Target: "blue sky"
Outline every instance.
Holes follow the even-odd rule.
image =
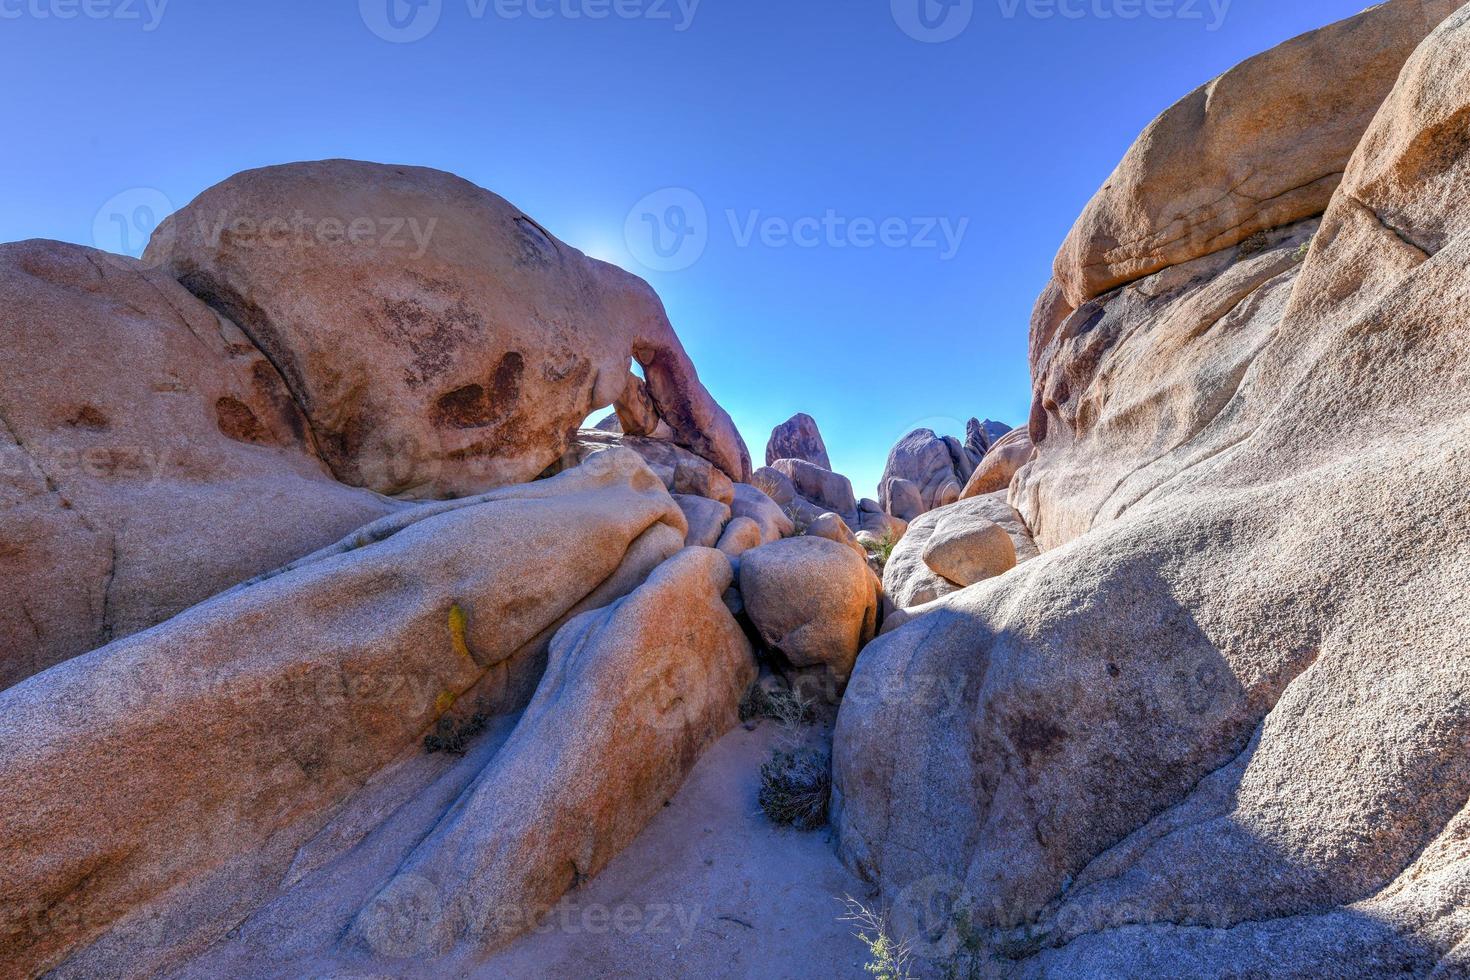
[[[889,445],[917,425],[957,430],[971,414],[1021,424],[1030,403],[1025,341],[1029,311],[1067,228],[1141,128],[1176,98],[1249,55],[1365,7],[1364,0],[472,0],[400,0],[391,20],[386,0],[0,0],[0,125],[10,147],[0,158],[0,240],[44,237],[124,248],[108,213],[159,214],[238,170],[293,160],[343,156],[448,169],[506,196],[567,242],[644,275],[657,288],[706,383],[733,415],[759,461],[771,427],[799,410],[817,417],[836,466],[872,497]]]

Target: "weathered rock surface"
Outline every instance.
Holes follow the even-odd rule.
[[[671,493],[701,496],[729,505],[734,501],[734,485],[724,473],[706,460],[663,439],[621,435],[601,429],[583,429],[577,431],[566,453],[545,472],[550,475],[581,465],[594,454],[610,448],[627,448],[639,454]]]
[[[330,543],[355,528],[405,506],[374,494],[338,485],[315,456],[303,421],[278,373],[244,335],[164,275],[129,259],[57,242],[32,241],[0,246],[0,328],[7,364],[0,376],[0,541],[0,690],[63,660],[156,624],[215,593]]]
[[[293,566],[186,611],[160,626],[63,663],[0,694],[0,908],[0,971],[25,976],[65,962],[75,975],[150,974],[161,957],[179,957],[212,942],[286,873],[295,852],[333,808],[392,760],[413,751],[438,718],[479,707],[490,714],[519,709],[535,689],[552,634],[573,615],[605,605],[635,589],[653,568],[682,548],[685,519],[656,477],[631,452],[608,452],[557,478],[459,501],[425,505],[396,514]],[[149,904],[179,902],[168,919],[155,920]]]
[[[1455,0],[1394,0],[1369,9],[1355,17],[1299,37],[1244,62],[1190,94],[1150,124],[1082,214],[1057,256],[1054,274],[1067,304],[1073,309],[1126,283],[1240,244],[1257,233],[1322,214],[1338,185],[1350,156],[1418,43],[1459,5]]]
[[[688,549],[657,569],[645,585],[612,606],[574,618],[555,636],[544,680],[511,737],[475,783],[358,917],[350,940],[399,958],[444,953],[460,943],[491,951],[526,930],[569,889],[598,873],[660,811],[706,748],[738,723],[738,703],[757,676],[748,640],[720,600],[732,577],[727,557],[710,549]],[[418,915],[425,892],[437,896],[439,915]]]
[[[1104,303],[1089,303],[1065,320],[1044,356],[1034,381],[1044,437],[1038,453],[1015,478],[1013,500],[1044,550],[1054,548],[1129,512],[1166,481],[1249,435],[1255,418],[1245,397],[1234,397],[1262,351],[1272,343],[1302,264],[1303,249],[1318,229],[1317,218],[1269,233],[1262,251],[1242,257],[1236,248],[1170,269],[1116,292]]]
[[[868,532],[880,540],[887,537],[897,542],[907,530],[907,522],[899,518],[884,513],[878,502],[865,498],[859,502],[859,511],[857,517],[857,526],[852,529],[856,532]]]
[[[919,429],[905,435],[890,451],[879,489],[879,502],[885,512],[909,522],[924,513],[957,501],[976,464],[959,441],[951,437],[940,437],[929,429]]]
[[[626,379],[623,393],[614,404],[615,410],[613,417],[617,420],[617,427],[613,430],[628,435],[672,439],[672,431],[658,414],[657,406],[649,393],[645,382],[630,372]]]
[[[806,534],[812,537],[821,537],[843,545],[854,551],[865,560],[867,553],[845,521],[837,514],[829,513],[821,516],[807,527]]]
[[[797,495],[793,481],[783,473],[771,467],[763,467],[754,471],[750,484],[762,492],[779,506],[784,508],[792,503]]]
[[[828,453],[815,420],[809,415],[799,413],[774,429],[767,444],[765,461],[767,466],[773,466],[778,460],[789,459],[803,460],[825,470],[831,470],[832,466]]]
[[[982,976],[1460,976],[1470,970],[1470,851],[1464,844],[1470,794],[1470,671],[1462,652],[1470,611],[1461,582],[1470,563],[1470,443],[1463,392],[1470,389],[1470,201],[1463,119],[1470,110],[1470,10],[1453,13],[1414,55],[1359,146],[1308,250],[1313,220],[1274,230],[1250,248],[1234,247],[1167,268],[1060,319],[1039,308],[1038,327],[1055,331],[1039,348],[1037,455],[1012,484],[1019,505],[1050,550],[1011,573],[943,598],[867,648],[851,682],[877,695],[844,704],[835,733],[834,817],[843,856],[899,906],[958,901]],[[1360,47],[1366,65],[1389,34],[1345,27],[1326,65]],[[958,928],[927,935],[925,956],[965,956]],[[1258,88],[1289,93],[1297,75],[1290,66]],[[1427,6],[1402,2],[1363,16],[1411,15]],[[894,679],[938,677],[948,684],[923,689]],[[1327,115],[1303,123],[1303,143],[1312,142]],[[1201,154],[1199,182],[1209,187],[1211,157]]]
[[[971,461],[976,464],[988,453],[992,446],[1012,430],[1006,424],[987,419],[983,422],[972,417],[967,423],[964,447]]]
[[[726,526],[717,544],[718,549],[732,559],[737,559],[748,551],[761,546],[765,541],[759,524],[747,517],[735,517]]]
[[[957,535],[967,530],[994,525],[1000,527],[1010,539],[1014,564],[1027,561],[1037,556],[1038,550],[1021,515],[1008,505],[1006,492],[967,499],[922,515],[909,525],[891,553],[883,573],[883,592],[895,610],[905,610],[919,607],[957,591],[962,585],[947,578],[929,564],[926,558],[941,522],[946,522]],[[895,627],[885,620],[885,631]],[[940,564],[948,569],[941,552]],[[955,575],[967,578],[955,567]]]
[[[1034,450],[1029,430],[1025,427],[1020,427],[1001,437],[991,446],[972,474],[961,494],[961,500],[993,493],[1008,488],[1017,471],[1028,462]]]
[[[759,488],[746,484],[736,484],[733,491],[732,514],[737,518],[744,517],[753,521],[759,527],[763,542],[770,543],[795,534],[795,524],[778,504]]]
[[[803,536],[779,541],[747,552],[741,557],[740,586],[747,614],[767,646],[783,655],[796,675],[812,674],[818,681],[818,691],[832,699],[845,684],[860,651],[875,634],[879,609],[876,583],[865,559],[847,546],[824,538]]]
[[[719,540],[726,524],[731,518],[731,508],[726,504],[705,497],[682,494],[673,494],[674,499],[687,519],[689,527],[685,545],[713,548]]]
[[[421,497],[461,495],[533,479],[564,452],[568,435],[597,407],[622,402],[626,411],[630,356],[644,368],[647,396],[680,445],[713,462],[734,480],[749,477],[749,455],[729,418],[704,389],[652,290],[641,280],[565,245],[503,199],[454,176],[429,169],[336,160],[274,167],[241,173],[206,191],[160,226],[144,257],[177,277],[191,291],[235,320],[282,373],[327,463],[340,481],[390,494]],[[627,414],[645,431],[646,404]]]
[[[831,512],[851,518],[858,512],[858,505],[850,480],[827,469],[799,459],[781,459],[770,466],[791,481],[796,494],[824,512]]]

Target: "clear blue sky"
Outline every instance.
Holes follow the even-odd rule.
[[[0,240],[43,237],[120,247],[99,212],[112,200],[183,202],[234,171],[280,162],[336,156],[431,166],[455,172],[507,197],[569,243],[645,275],[661,294],[706,383],[730,411],[759,460],[772,425],[801,410],[818,418],[836,466],[871,496],[891,442],[917,424],[954,429],[972,414],[1019,425],[1028,414],[1027,319],[1060,239],[1140,129],[1163,108],[1215,74],[1286,38],[1361,10],[1365,0],[1229,0],[1182,0],[1062,0],[1069,18],[1050,0],[959,0],[949,21],[936,0],[927,23],[950,41],[927,43],[912,0],[698,0],[636,0],[433,0],[440,9],[399,7],[403,33],[434,29],[410,44],[381,39],[394,31],[383,0],[166,0],[85,0],[0,0],[0,125],[9,147],[0,158]],[[689,195],[640,200],[667,187],[690,191],[708,219],[668,261],[652,250],[652,214],[668,251],[698,212],[670,212]]]

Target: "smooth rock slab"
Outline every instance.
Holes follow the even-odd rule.
[[[658,569],[642,587],[610,607],[575,618],[556,635],[542,684],[510,739],[462,799],[359,915],[347,941],[393,959],[440,954],[462,944],[488,952],[525,931],[566,892],[592,877],[635,838],[678,789],[705,749],[738,723],[738,703],[757,676],[751,645],[720,599],[732,576],[727,557],[711,549],[687,549]],[[427,895],[439,914],[422,915]]]
[[[52,668],[0,694],[0,896],[0,974],[29,976],[75,955],[121,922],[190,889],[199,890],[182,914],[133,939],[126,932],[108,938],[136,968],[221,933],[285,877],[293,848],[310,838],[335,807],[392,761],[416,750],[441,716],[519,711],[537,687],[551,635],[571,616],[616,601],[682,546],[686,521],[661,484],[634,453],[615,450],[555,479],[403,511],[287,568],[201,604],[157,627]],[[238,862],[251,869],[206,889],[213,871]]]

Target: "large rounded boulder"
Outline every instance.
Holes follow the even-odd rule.
[[[324,458],[340,481],[394,495],[421,497],[457,496],[533,479],[562,455],[569,435],[592,411],[625,399],[631,357],[643,367],[649,401],[680,443],[740,480],[750,475],[749,455],[728,416],[701,385],[654,292],[642,280],[569,247],[504,199],[453,175],[429,169],[334,160],[248,170],[208,190],[160,226],[145,254],[202,299],[231,316],[279,369],[304,413]]]
[[[786,539],[746,552],[741,558],[740,585],[746,612],[767,647],[783,656],[798,677],[813,675],[825,696],[833,697],[845,684],[861,649],[875,634],[878,612],[878,585],[865,560],[846,545],[821,537],[801,536]]]
[[[963,489],[960,499],[967,499],[997,492],[1008,488],[1015,475],[1029,460],[1035,448],[1027,427],[1023,426],[1012,431],[998,440],[991,446]]]

